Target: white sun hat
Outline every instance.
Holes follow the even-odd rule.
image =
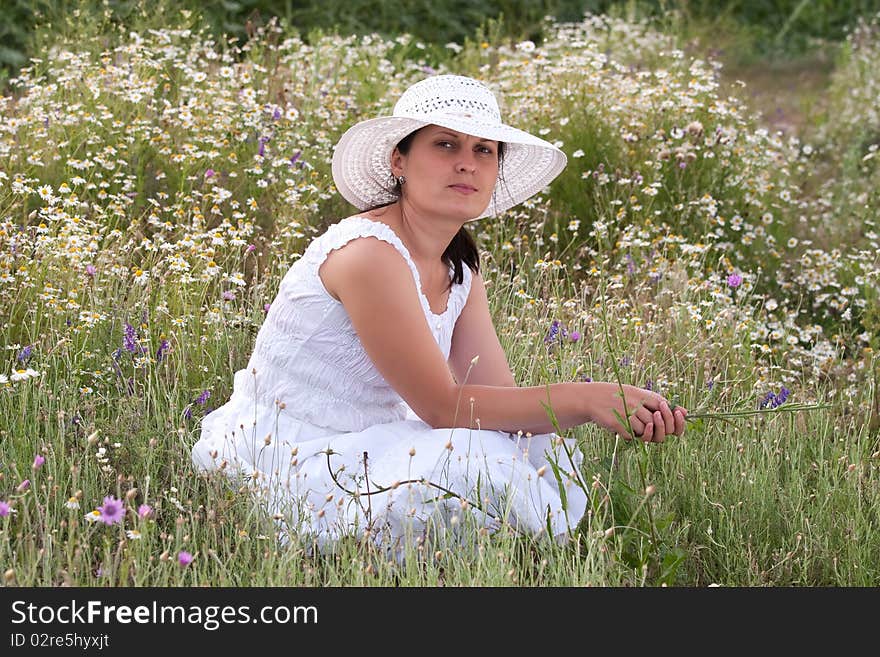
[[[492,199],[484,212],[474,219],[498,214],[518,204],[545,188],[565,167],[568,159],[561,150],[543,139],[502,123],[496,98],[488,87],[473,78],[454,75],[436,75],[417,82],[406,90],[395,105],[392,116],[375,118],[357,123],[345,132],[336,145],[332,161],[332,173],[335,185],[342,196],[361,211],[398,200],[390,160],[394,148],[404,137],[422,127],[433,124],[478,137],[505,143],[501,172]]]

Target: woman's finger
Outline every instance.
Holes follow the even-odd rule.
[[[676,409],[674,414],[675,420],[675,434],[679,436],[683,434],[685,427],[685,422],[684,415],[680,409]]]
[[[642,421],[640,417],[634,416],[630,416],[630,425],[632,429],[635,436],[640,436],[644,431],[646,423]]]
[[[666,430],[665,433],[669,434],[674,432],[675,423],[673,414],[666,400],[663,400],[660,404],[659,410],[663,418]]]
[[[648,409],[644,407],[639,407],[633,414],[642,422],[643,426],[653,421],[653,416],[652,412]]]
[[[653,442],[653,433],[654,427],[653,423],[648,423],[645,428],[644,432],[640,437],[641,440],[645,442]]]
[[[654,426],[655,434],[660,434],[664,435],[670,431],[666,426],[662,413],[659,411],[654,411],[652,419]]]

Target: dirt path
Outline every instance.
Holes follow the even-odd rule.
[[[769,62],[745,66],[727,65],[722,69],[722,87],[726,92],[744,99],[753,110],[760,113],[770,130],[782,132],[786,135],[803,135],[805,130],[815,125],[816,116],[823,109],[833,65],[829,58],[818,56],[796,61]],[[738,79],[747,85],[743,89],[737,84]]]

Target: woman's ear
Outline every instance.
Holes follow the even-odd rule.
[[[403,172],[402,167],[404,158],[396,146],[391,155],[390,161],[392,174],[393,174],[395,178],[399,177]]]

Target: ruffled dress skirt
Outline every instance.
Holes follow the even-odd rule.
[[[470,541],[475,527],[495,532],[505,522],[517,531],[564,541],[586,511],[587,495],[581,472],[582,454],[572,438],[562,439],[555,434],[517,435],[499,431],[461,428],[433,429],[409,409],[406,420],[377,424],[358,432],[338,433],[276,412],[272,418],[265,417],[247,429],[233,423],[242,413],[231,402],[204,417],[202,439],[193,448],[193,461],[206,470],[221,470],[239,482],[246,482],[262,506],[279,521],[281,542],[288,542],[296,535],[300,544],[328,552],[338,540],[349,535],[361,541],[366,533],[375,544],[400,557],[409,545],[437,539],[437,531],[445,530],[441,541]]]

